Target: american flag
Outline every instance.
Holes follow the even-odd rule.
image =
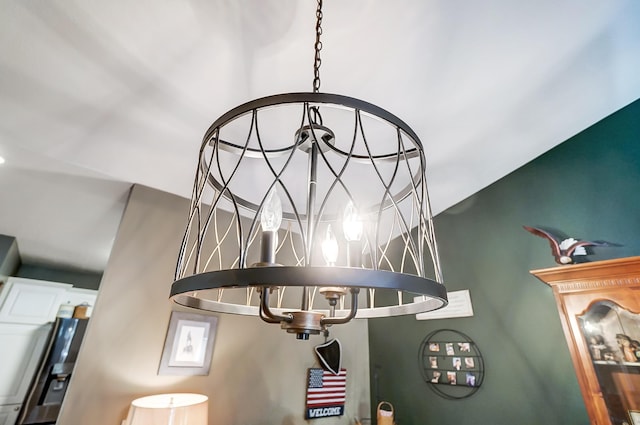
[[[307,393],[307,408],[344,405],[346,393],[346,369],[341,369],[339,374],[335,375],[331,372],[318,368],[311,368],[309,371],[309,377]]]

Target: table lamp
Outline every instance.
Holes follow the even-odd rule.
[[[132,402],[126,419],[122,425],[207,425],[208,417],[208,397],[200,394],[184,393],[173,393],[148,396],[136,399]]]

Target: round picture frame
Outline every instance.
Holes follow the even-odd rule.
[[[476,343],[468,336],[462,332],[451,329],[441,329],[429,333],[421,343],[418,355],[419,368],[422,376],[428,387],[441,397],[452,400],[464,399],[469,397],[477,392],[481,386],[485,375],[483,357]]]

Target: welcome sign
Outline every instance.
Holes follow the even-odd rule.
[[[344,413],[344,406],[346,398],[346,369],[341,369],[338,374],[318,368],[309,368],[307,391],[306,413],[305,418],[312,419],[336,416],[342,416]]]

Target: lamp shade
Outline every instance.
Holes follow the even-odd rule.
[[[426,157],[421,140],[404,121],[380,107],[355,98],[320,91],[322,0],[317,0],[313,92],[293,92],[258,98],[231,109],[213,122],[204,134],[197,164],[190,210],[171,289],[171,299],[182,306],[207,311],[257,316],[267,323],[275,324],[305,341],[312,335],[328,335],[330,326],[347,323],[353,319],[417,314],[447,306],[447,293],[443,284],[426,179]],[[343,229],[336,239],[322,237],[329,227]]]
[[[171,394],[161,394],[144,397],[137,399],[132,402],[126,419],[123,425],[207,425],[208,417],[208,397],[200,394],[184,393],[175,393]]]

